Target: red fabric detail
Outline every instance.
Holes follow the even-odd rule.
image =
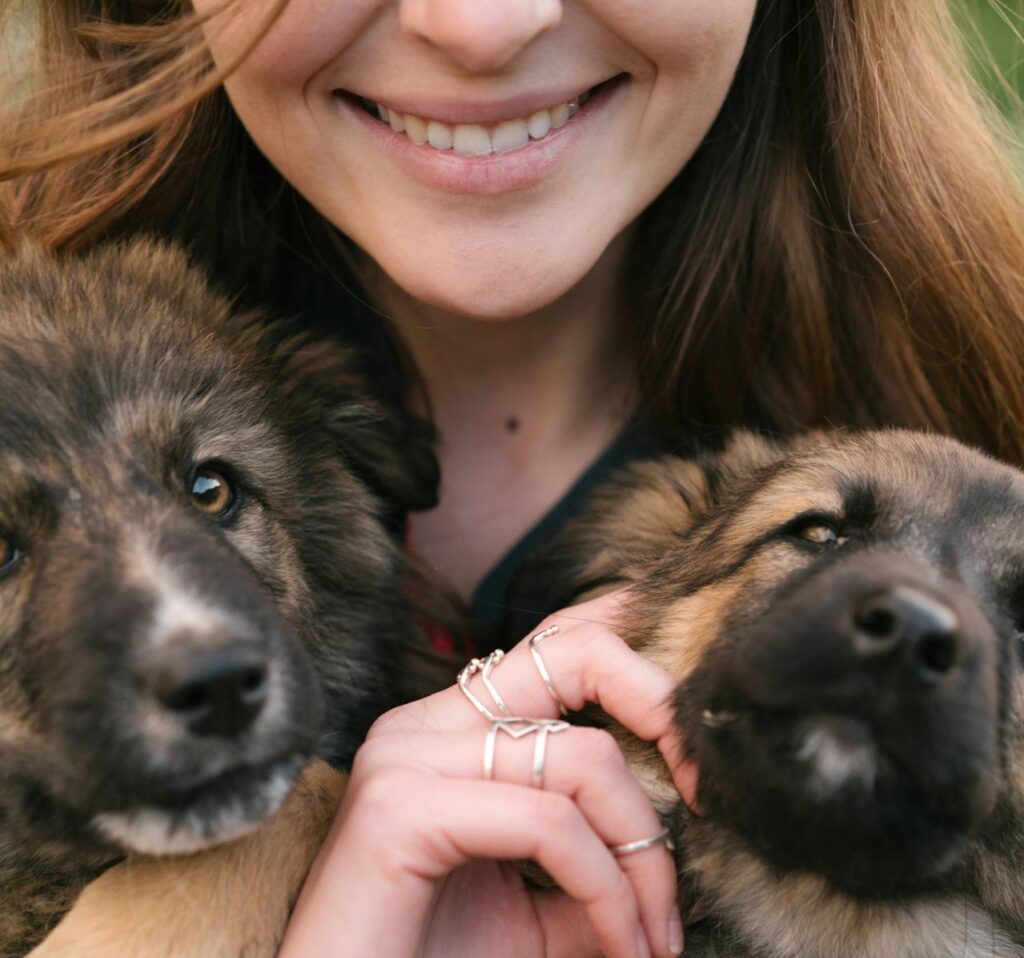
[[[423,616],[418,616],[419,625],[429,644],[435,651],[446,654],[454,654],[456,650],[455,638],[450,629],[439,623],[431,621]]]
[[[472,642],[468,636],[455,633],[451,628],[444,624],[431,619],[421,612],[417,612],[416,617],[418,626],[432,649],[440,653],[454,655],[458,649],[471,656],[475,654],[473,649]],[[411,532],[407,530],[405,546],[407,553],[411,556],[415,555],[411,540]],[[418,598],[414,587],[410,583],[407,587],[414,604]]]

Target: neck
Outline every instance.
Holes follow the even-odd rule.
[[[438,310],[414,301],[388,281],[377,278],[373,298],[391,318],[424,383],[429,413],[440,431],[441,499],[438,509],[416,516],[412,531],[417,552],[439,569],[462,594],[468,596],[480,579],[531,526],[552,507],[623,427],[634,405],[635,363],[620,293],[624,244],[620,239],[582,281],[560,300],[537,312],[503,321],[483,321]]]
[[[376,277],[374,298],[393,322],[398,335],[411,356],[425,386],[429,412],[443,436],[490,436],[507,431],[543,445],[590,428],[599,420],[624,420],[632,400],[635,363],[623,321],[624,311],[619,286],[621,252],[613,247],[581,282],[558,301],[538,311],[508,320],[481,320],[447,312],[416,301],[381,276]]]

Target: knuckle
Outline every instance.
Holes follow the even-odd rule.
[[[534,799],[534,807],[530,813],[541,832],[562,835],[572,833],[579,829],[581,822],[581,814],[573,801],[567,797],[555,793],[539,792]]]
[[[406,769],[390,767],[373,771],[357,784],[357,791],[354,797],[354,804],[373,820],[380,820],[391,817],[394,812],[408,804],[408,796],[415,793],[415,774]]]
[[[373,775],[386,764],[385,759],[389,751],[384,740],[378,738],[374,739],[367,739],[357,751],[354,757],[350,777],[352,781],[358,781]]]
[[[599,766],[603,769],[616,771],[625,768],[626,763],[619,745],[610,733],[602,729],[590,727],[581,727],[574,730],[577,740],[574,744],[574,749],[587,766]]]
[[[367,735],[367,742],[375,737],[387,734],[397,729],[403,722],[405,706],[399,706],[390,709],[378,717],[372,724]]]

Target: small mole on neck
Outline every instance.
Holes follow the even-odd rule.
[[[518,431],[520,427],[520,420],[516,417],[508,417],[505,422],[505,428],[507,432],[514,433]]]

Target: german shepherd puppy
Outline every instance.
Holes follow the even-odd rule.
[[[1024,597],[1024,474],[943,437],[890,431],[808,436],[781,443],[739,433],[721,452],[690,460],[671,458],[637,465],[596,495],[590,508],[547,548],[520,584],[529,599],[550,611],[624,584],[633,592],[618,624],[629,642],[678,678],[677,713],[682,735],[701,768],[698,818],[683,807],[656,750],[619,732],[628,759],[678,841],[680,878],[691,919],[686,954],[735,958],[1021,958],[1024,954],[1024,680],[1021,651]],[[266,863],[298,846],[316,850],[307,833],[330,819],[316,800],[309,813],[259,832],[231,863],[262,883],[256,896],[238,895],[215,881],[226,869],[221,848],[171,872],[195,897],[168,895],[168,874],[153,863],[101,877],[37,954],[42,958],[272,955],[273,951],[246,950],[246,929],[261,929],[263,909],[291,894],[284,879],[274,892]],[[118,949],[139,912],[152,916],[144,937]],[[509,637],[518,638],[534,623],[518,623]],[[198,914],[192,901],[212,902]]]
[[[689,930],[687,954],[766,958],[991,958],[1024,954],[1024,474],[945,438],[895,431],[808,436],[779,443],[740,433],[720,454],[639,464],[597,494],[586,514],[567,527],[524,582],[545,583],[541,605],[552,610],[620,585],[633,587],[620,629],[632,646],[667,669],[678,681],[676,704],[680,731],[700,769],[699,818],[683,808],[655,749],[623,736],[627,757],[676,837],[682,883],[707,919]]]
[[[432,504],[438,475],[426,432],[371,401],[346,349],[313,342],[234,310],[173,247],[142,241],[59,262],[29,248],[0,261],[0,785],[0,955],[24,955],[66,909],[88,879],[128,851],[164,855],[190,852],[249,833],[280,806],[314,753],[341,767],[348,763],[373,718],[400,699],[401,653],[416,631],[408,601],[403,600],[403,556],[389,525],[406,510]]]

